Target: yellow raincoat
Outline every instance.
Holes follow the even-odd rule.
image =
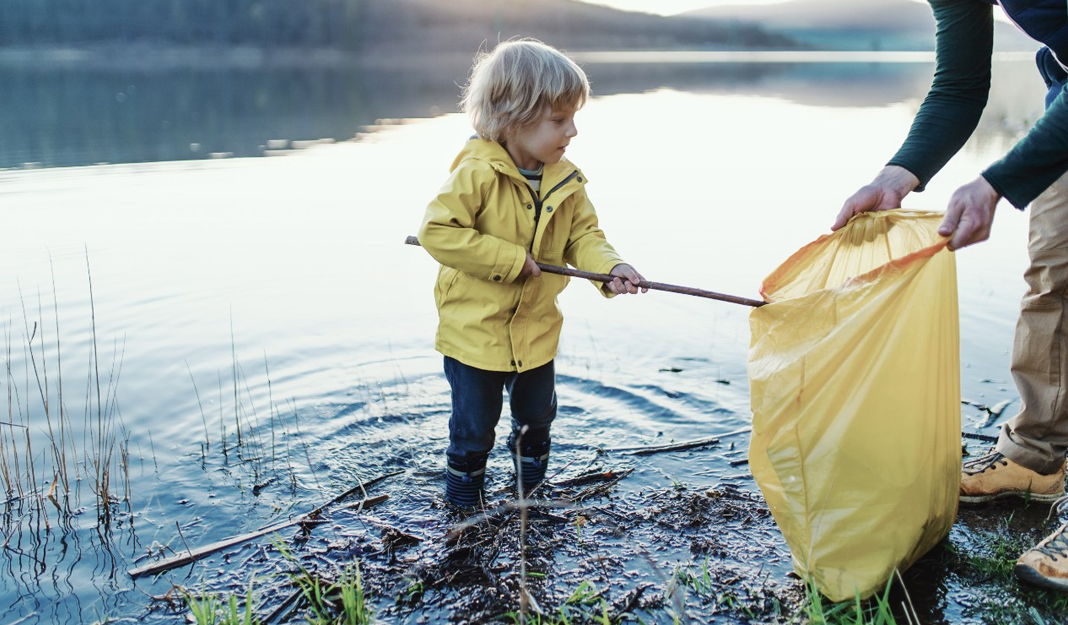
[[[556,265],[568,264],[586,271],[605,273],[624,262],[607,241],[584,190],[586,176],[566,159],[544,167],[540,198],[536,196],[501,144],[476,138],[469,141],[453,163],[450,177],[426,210],[419,236],[422,246],[442,265],[434,291],[439,317],[435,349],[470,366],[497,371],[526,371],[548,363],[556,355],[563,318],[556,298],[569,282],[567,277],[548,273],[522,281],[518,280],[528,250],[536,261]]]

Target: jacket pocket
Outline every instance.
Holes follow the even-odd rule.
[[[451,267],[443,266],[439,272],[439,275],[435,285],[434,293],[436,306],[440,308],[447,299],[449,294],[458,280],[461,272]]]

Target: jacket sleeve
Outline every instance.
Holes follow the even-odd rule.
[[[597,273],[607,274],[616,266],[625,262],[608,242],[604,233],[599,227],[596,213],[584,190],[580,188],[571,198],[576,204],[567,245],[564,255],[567,263],[581,270]],[[603,283],[599,290],[608,297],[614,296]]]
[[[420,244],[441,264],[458,270],[477,278],[506,283],[515,282],[526,261],[526,252],[522,247],[497,237],[482,234],[475,228],[476,218],[481,211],[486,189],[495,179],[496,173],[492,168],[477,161],[463,161],[452,173],[437,195],[427,207],[419,233]]]
[[[977,126],[989,94],[993,35],[992,6],[973,0],[929,0],[937,23],[936,44],[936,65],[933,83],[915,118],[904,144],[887,164],[903,167],[918,177],[921,183],[916,190],[921,192],[931,179],[965,143]]]
[[[1032,129],[1014,146],[1006,156],[986,169],[982,175],[992,186],[1016,208],[1022,209],[1050,186],[1068,170],[1068,85],[1061,91]]]

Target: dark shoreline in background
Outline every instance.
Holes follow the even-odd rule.
[[[183,68],[205,69],[312,68],[336,68],[359,67],[388,68],[412,68],[426,65],[427,53],[421,50],[370,55],[363,53],[331,48],[264,48],[243,45],[229,46],[195,45],[185,46],[134,43],[130,44],[105,44],[69,46],[0,47],[0,67],[44,68],[127,69],[161,71]],[[434,53],[433,63],[448,63],[469,64],[477,49],[469,53],[459,52]]]
[[[158,71],[181,68],[345,68],[360,67],[374,69],[419,69],[428,65],[469,67],[474,57],[486,45],[484,41],[481,47],[474,47],[468,51],[456,50],[436,52],[399,46],[366,53],[335,48],[267,48],[245,45],[192,45],[186,46],[142,43],[120,44],[18,46],[0,47],[0,67],[48,68],[135,69]],[[672,47],[641,49],[642,53],[665,54],[711,53],[716,54],[810,53],[819,51],[795,47],[784,48],[772,47],[752,48],[715,45],[688,47]],[[631,54],[633,50],[583,48],[564,51],[578,58],[620,53]],[[843,50],[843,55],[854,54]]]
[[[458,51],[472,54],[484,42],[493,43],[518,36],[530,36],[562,49],[659,49],[725,46],[738,48],[799,47],[798,41],[754,24],[696,18],[672,17],[625,11],[574,0],[540,0],[536,3],[472,0],[303,0],[294,3],[287,0],[171,0],[163,3],[140,0],[97,0],[91,3],[72,3],[67,0],[8,0],[0,4],[0,48],[51,46],[81,48],[141,46],[179,49],[198,46],[225,51],[237,46],[260,50],[327,50],[386,57],[399,53],[418,54],[428,57]]]

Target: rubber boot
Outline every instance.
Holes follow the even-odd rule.
[[[487,457],[483,456],[464,461],[448,458],[445,476],[446,480],[445,493],[445,499],[451,503],[463,508],[473,508],[480,502],[484,485]]]
[[[508,440],[508,447],[516,470],[520,475],[525,494],[541,483],[545,477],[550,453],[551,441],[548,430],[540,432],[528,432],[519,438],[517,431],[513,431]],[[516,443],[517,437],[521,443],[521,448],[517,449]]]

